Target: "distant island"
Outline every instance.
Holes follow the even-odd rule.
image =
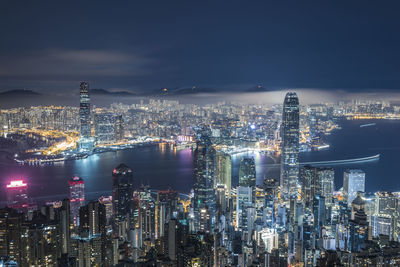
[[[42,95],[39,93],[31,90],[21,89],[13,89],[15,90],[10,90],[2,92],[0,92],[0,96],[6,97],[7,96],[23,96],[21,95],[28,96],[37,96]]]
[[[209,93],[213,93],[217,92],[217,90],[212,88],[202,88],[194,87],[194,86],[190,88],[183,88],[169,89],[165,88],[161,89],[161,93],[163,94],[172,95],[185,95],[190,94]]]
[[[94,95],[99,95],[116,96],[136,96],[136,94],[126,91],[114,91],[116,92],[105,90],[107,89],[92,89],[91,88],[90,93]]]
[[[218,89],[206,87],[195,87],[197,86],[178,88],[180,87],[170,88],[164,88],[146,91],[133,92],[131,91],[112,91],[102,88],[98,88],[90,89],[90,94],[96,96],[125,97],[146,97],[169,96],[179,96],[201,94],[208,94],[223,93],[227,92],[232,93],[251,93],[270,92],[275,90],[265,88],[259,85],[253,87],[245,89],[239,90]],[[27,96],[43,96],[48,94],[43,94],[32,90],[26,89],[13,89],[0,92],[0,96],[4,97]]]
[[[194,86],[189,88],[164,88],[153,91],[152,94],[161,95],[171,95],[169,96],[184,95],[197,94],[206,93],[210,94],[217,93],[222,93],[226,92],[233,93],[231,92],[240,93],[250,93],[269,92],[274,91],[276,90],[268,89],[260,85],[258,85],[250,88],[238,90],[233,91],[229,89],[218,89],[206,87],[198,87]]]
[[[258,85],[247,89],[247,90],[244,91],[246,92],[269,92],[274,91],[269,89],[268,89],[262,86],[262,85]]]

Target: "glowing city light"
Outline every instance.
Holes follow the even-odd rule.
[[[6,186],[8,188],[16,188],[25,187],[28,185],[22,180],[14,180],[10,182],[11,183]]]
[[[84,184],[83,178],[82,180],[80,177],[76,176],[74,177],[73,177],[69,180],[68,181],[69,185],[71,186],[73,185]]]

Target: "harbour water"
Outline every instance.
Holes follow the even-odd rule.
[[[47,166],[18,166],[2,157],[0,161],[0,180],[1,186],[0,201],[5,201],[5,185],[9,180],[20,178],[28,182],[30,196],[38,201],[61,199],[68,193],[67,179],[75,175],[82,177],[85,181],[85,187],[87,199],[110,194],[112,185],[111,176],[112,170],[121,162],[125,163],[133,169],[136,187],[146,183],[155,189],[166,189],[170,187],[183,193],[189,193],[193,186],[193,161],[191,149],[175,150],[167,146],[161,146],[155,145],[93,155],[85,159],[68,161]],[[349,168],[359,168],[366,172],[366,191],[386,190],[391,191],[400,191],[399,177],[400,173],[400,140],[398,136],[400,132],[400,121],[380,120],[364,120],[362,121],[342,121],[342,130],[337,130],[326,138],[330,146],[329,150],[301,153],[300,158],[302,162],[328,161],[366,157],[380,154],[379,160],[374,160],[343,164],[333,164],[335,171],[335,185],[336,189],[342,186],[343,171]],[[273,177],[279,179],[279,167],[273,159],[264,154],[251,155],[239,154],[232,157],[232,184],[236,185],[238,180],[239,164],[242,156],[255,156],[257,171],[257,183],[261,184],[263,179]],[[368,123],[376,123],[368,127],[359,127]]]

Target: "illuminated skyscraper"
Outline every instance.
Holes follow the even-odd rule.
[[[283,104],[282,123],[282,135],[283,139],[281,157],[281,175],[280,180],[282,196],[284,198],[297,198],[297,187],[299,172],[299,101],[296,93],[294,92],[287,93]]]
[[[138,220],[137,224],[141,230],[141,240],[143,241],[150,240],[154,241],[155,239],[156,228],[155,225],[156,206],[154,200],[151,195],[151,191],[149,186],[141,186],[139,190],[135,192],[135,196],[137,200],[138,198],[139,203],[138,212],[139,212],[138,216]]]
[[[22,180],[13,180],[15,181],[11,181],[7,186],[6,184],[7,200],[7,204],[9,207],[16,208],[22,208],[23,206],[28,204],[28,195],[27,191],[28,187],[26,183]]]
[[[79,224],[79,210],[84,204],[85,199],[84,186],[84,181],[81,177],[75,176],[68,180],[69,188],[69,196],[70,204],[71,218],[74,224],[77,225]]]
[[[217,152],[216,157],[216,180],[215,178],[216,185],[224,185],[226,189],[226,194],[230,196],[231,184],[231,170],[232,168],[231,157],[229,154],[221,152]]]
[[[278,198],[278,192],[279,182],[276,180],[272,178],[273,179],[265,179],[264,182],[264,190],[265,194],[264,195],[265,199],[264,212],[264,216],[265,216],[263,220],[267,225],[269,227],[273,227],[275,222],[275,203],[277,202]]]
[[[70,250],[70,203],[69,199],[65,199],[62,201],[62,205],[59,210],[60,226],[60,239],[61,253],[64,254],[68,254]]]
[[[351,206],[352,201],[354,200],[357,195],[357,191],[364,192],[365,192],[365,174],[362,170],[358,170],[357,169],[353,170],[348,170],[344,172],[343,185],[343,196],[345,201],[347,201],[348,206]]]
[[[377,237],[380,235],[385,235],[389,237],[390,238],[392,238],[393,224],[393,220],[392,216],[385,214],[377,214],[372,216],[372,235],[373,237]]]
[[[312,203],[313,203],[315,195],[320,191],[320,184],[317,179],[318,178],[316,173],[317,169],[317,168],[308,165],[301,167],[302,193],[302,199],[304,200],[306,208],[310,208]]]
[[[241,160],[239,171],[239,184],[240,186],[251,187],[255,187],[256,185],[256,173],[255,162],[253,157],[246,157]]]
[[[251,240],[253,225],[255,218],[255,210],[252,201],[253,201],[252,192],[253,191],[251,187],[239,186],[237,188],[236,199],[237,197],[236,204],[236,227],[242,231],[242,238],[248,242]]]
[[[133,193],[134,189],[133,184],[133,175],[132,170],[126,165],[122,163],[116,167],[113,171],[112,176],[113,189],[112,193],[113,209],[114,217],[116,225],[128,219],[128,226],[132,229],[134,225],[133,202]]]
[[[178,192],[171,189],[166,190],[159,190],[157,193],[156,207],[155,214],[156,227],[155,231],[155,237],[158,238],[164,236],[165,232],[165,223],[174,218],[174,213],[177,209],[178,203]]]
[[[197,145],[194,154],[194,173],[195,177],[194,194],[194,201],[193,206],[194,210],[195,222],[194,227],[196,231],[210,233],[215,219],[214,217],[215,213],[216,200],[214,191],[215,159],[216,152],[212,145],[210,138],[210,129],[204,128],[198,133],[197,140]]]
[[[354,214],[354,219],[350,220],[349,221],[349,228],[350,232],[349,239],[348,245],[349,243],[349,250],[352,252],[359,252],[365,246],[365,242],[368,238],[368,230],[369,226],[367,220],[367,215],[366,215],[364,210],[362,209],[358,209]]]
[[[107,222],[109,222],[112,217],[113,213],[112,198],[112,196],[101,196],[98,201],[105,206],[106,216]]]
[[[20,266],[57,266],[57,259],[61,246],[59,236],[59,226],[55,220],[44,221],[42,216],[33,216],[33,219],[27,223],[27,227],[22,226],[22,230],[20,233],[21,237],[21,250],[22,260]],[[21,236],[21,232],[25,233]]]
[[[97,201],[90,201],[87,205],[80,207],[80,225],[79,227],[82,234],[84,232],[89,234],[89,236],[97,235],[101,234],[105,234],[106,218],[106,209],[104,205]]]
[[[325,197],[325,204],[327,208],[331,207],[332,203],[333,194],[334,188],[334,170],[331,168],[322,168],[314,167],[307,165],[302,167],[300,172],[301,174],[302,196],[304,200],[307,208],[313,201],[315,196],[318,195]]]
[[[82,138],[89,138],[91,135],[90,113],[90,105],[89,88],[89,84],[86,82],[81,82],[80,87],[80,112],[79,110],[80,117],[80,122],[81,126],[80,130],[80,134]]]
[[[325,198],[323,197],[318,194],[314,197],[313,204],[314,226],[315,231],[317,236],[319,237],[321,228],[325,223],[326,215]]]
[[[377,221],[385,221],[387,220],[380,217],[389,217],[391,220],[391,233],[393,236],[389,237],[397,239],[400,231],[399,226],[400,222],[399,221],[399,214],[398,210],[399,206],[398,203],[398,199],[393,193],[381,191],[375,193],[375,215]]]
[[[375,193],[375,206],[376,208],[375,213],[378,214],[384,214],[393,216],[397,216],[398,208],[398,199],[394,194],[390,192],[381,191]]]
[[[125,136],[124,131],[124,121],[122,115],[119,115],[115,116],[115,124],[114,129],[115,137],[115,141],[119,141],[123,140]]]
[[[95,114],[95,131],[97,139],[97,142],[103,143],[107,143],[114,142],[115,140],[115,116],[111,113],[98,113],[100,114]]]
[[[22,266],[21,261],[22,263],[21,240],[21,231],[23,220],[23,214],[16,211],[16,210],[8,208],[0,209],[0,251],[1,255],[8,256],[10,260],[18,262],[18,266]]]
[[[325,204],[327,208],[331,207],[333,202],[334,181],[334,172],[333,168],[318,168],[317,171],[318,179],[320,183],[320,192],[321,196],[325,197]]]

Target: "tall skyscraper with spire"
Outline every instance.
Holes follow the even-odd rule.
[[[80,122],[81,126],[80,130],[80,134],[82,138],[89,138],[91,135],[90,114],[90,105],[89,88],[89,84],[86,82],[81,82],[80,85],[80,113],[79,111],[80,117]]]
[[[281,175],[280,179],[281,191],[281,196],[286,199],[291,198],[297,198],[297,185],[299,173],[299,101],[296,92],[287,92],[283,105],[282,122],[282,135],[283,139],[281,157]]]
[[[193,204],[195,220],[194,227],[197,232],[211,233],[212,231],[213,223],[215,223],[215,211],[216,201],[214,189],[215,171],[215,162],[216,152],[210,140],[210,130],[206,127],[198,131],[196,148],[194,152],[194,173],[195,177],[194,194],[194,200]]]

